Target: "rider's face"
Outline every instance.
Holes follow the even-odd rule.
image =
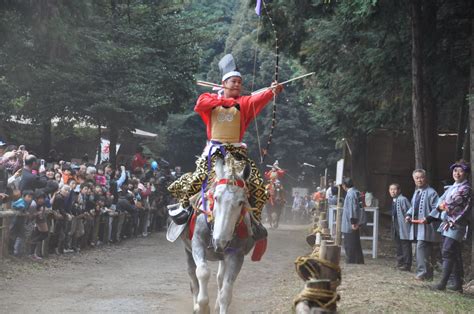
[[[234,98],[239,97],[241,92],[242,86],[242,79],[239,77],[233,76],[235,77],[231,77],[222,83],[225,89],[224,88],[224,93],[226,98]]]

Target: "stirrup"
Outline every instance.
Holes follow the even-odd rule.
[[[170,217],[176,225],[181,225],[186,224],[191,216],[192,212],[192,207],[190,206],[185,208],[178,204],[167,205],[169,215]]]
[[[167,207],[168,211],[172,211],[178,209],[180,205],[180,203],[175,203],[177,204],[173,204],[167,205]]]
[[[268,237],[268,233],[266,229],[263,224],[255,219],[256,220],[253,220],[251,224],[252,226],[252,231],[254,240],[256,241],[267,238]]]

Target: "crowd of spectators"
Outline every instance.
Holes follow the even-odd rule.
[[[167,212],[166,207],[171,201],[166,186],[180,175],[178,166],[176,171],[172,171],[165,160],[158,162],[144,157],[140,147],[128,166],[121,165],[116,169],[107,163],[98,165],[91,163],[86,155],[79,161],[69,162],[56,158],[56,152],[52,151],[45,160],[30,154],[24,146],[7,146],[0,140],[0,200],[3,210],[13,210],[20,214],[12,216],[9,227],[9,253],[16,256],[26,255],[35,260],[41,260],[45,252],[58,254],[78,252],[83,248],[91,247],[106,243],[118,242],[127,237],[146,236],[152,229],[157,230],[166,226]]]

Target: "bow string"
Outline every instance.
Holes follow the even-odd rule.
[[[272,120],[270,130],[266,145],[264,149],[261,148],[260,138],[258,130],[258,126],[255,118],[255,124],[257,135],[257,140],[259,148],[260,158],[260,163],[263,164],[268,153],[272,142],[274,130],[276,126],[276,114],[277,110],[276,105],[276,97],[275,94],[273,98],[272,111]],[[269,21],[274,35],[275,47],[275,65],[274,80],[278,83],[279,75],[279,48],[278,37],[275,25],[272,17],[269,13],[269,10],[265,1],[266,0],[261,0],[261,3],[264,9],[265,14]],[[257,54],[257,48],[255,52],[253,80],[252,85],[252,90],[255,78],[255,74]],[[258,41],[258,32],[257,34],[257,43]],[[260,25],[260,18],[259,23]],[[259,29],[260,27],[256,28]]]

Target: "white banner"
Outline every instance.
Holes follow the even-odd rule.
[[[109,161],[110,143],[110,141],[106,139],[101,138],[101,146],[100,144],[101,150],[101,158],[100,162],[97,162],[98,158],[98,152],[96,155],[96,164]],[[116,153],[117,153],[119,149],[121,144],[117,143],[116,146]]]
[[[341,185],[342,183],[343,177],[344,163],[344,159],[340,159],[337,163],[336,180],[336,185]]]

